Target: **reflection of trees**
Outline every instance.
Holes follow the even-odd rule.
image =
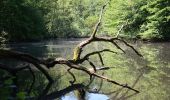
[[[113,93],[116,94],[110,98],[112,99],[119,100],[126,100],[133,96],[137,94],[138,93],[129,94],[131,95],[128,94],[129,90],[126,90],[124,94],[123,92],[120,97],[116,97],[122,92],[120,91],[118,91],[117,93]],[[134,82],[132,86],[134,89],[135,86],[139,81],[143,74],[144,73],[141,73]],[[122,87],[121,91],[123,89]]]
[[[169,75],[167,74],[168,72],[168,66],[169,68],[168,62],[170,62],[166,60],[168,55],[167,54],[167,50],[163,48],[166,47],[164,48],[169,48],[164,46],[166,45],[162,45],[158,43],[155,43],[151,44],[147,44],[141,45],[140,50],[144,57],[144,64],[143,68],[140,64],[135,64],[140,66],[135,70],[138,71],[143,72],[142,80],[141,81],[140,86],[142,86],[144,87],[140,90],[143,90],[143,93],[137,98],[143,98],[147,97],[147,99],[167,99],[168,96],[170,92],[169,89],[170,88],[169,83],[170,77],[168,80]],[[151,95],[148,95],[149,94]]]
[[[107,66],[113,65],[117,65],[115,67],[115,69],[106,71],[105,73],[116,80],[118,80],[122,82],[126,81],[129,85],[132,82],[127,80],[134,80],[135,76],[141,76],[138,74],[143,73],[139,81],[135,87],[142,92],[136,96],[131,98],[132,100],[141,99],[148,99],[152,100],[157,99],[164,99],[166,100],[170,95],[169,96],[170,90],[170,86],[169,85],[170,79],[169,72],[170,74],[169,65],[169,61],[163,59],[167,59],[169,58],[164,58],[167,53],[167,51],[163,52],[164,51],[162,47],[160,47],[160,44],[155,45],[155,44],[144,44],[139,47],[139,49],[140,51],[144,57],[144,59],[138,58],[140,57],[133,56],[133,53],[128,54],[125,56],[113,55],[112,57],[116,58],[112,61],[110,56],[112,55],[108,54],[105,56],[107,60],[109,62]],[[110,92],[111,92],[110,87],[104,84],[103,84],[105,88],[103,88],[101,93]],[[116,97],[122,97],[122,96],[125,92],[123,89],[121,92],[117,94],[118,96]],[[128,92],[126,96],[131,94],[131,92]],[[131,52],[129,49],[128,53]],[[170,48],[168,47],[167,47],[165,48]],[[163,56],[160,55],[162,54]],[[112,89],[114,88],[113,86]]]

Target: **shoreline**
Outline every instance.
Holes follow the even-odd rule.
[[[10,41],[4,42],[4,44],[17,43],[24,43],[39,42],[43,41],[58,40],[72,40],[77,39],[75,40],[81,39],[85,39],[90,37],[88,36],[85,36],[81,37],[68,37],[70,38],[66,37],[61,37],[51,38],[37,39],[36,39],[23,40],[22,42],[22,40],[16,41]],[[127,41],[133,41],[134,42],[139,41],[145,43],[156,43],[161,42],[159,43],[164,42],[170,42],[170,38],[162,39],[141,39],[136,37],[136,38],[123,37],[119,37]]]

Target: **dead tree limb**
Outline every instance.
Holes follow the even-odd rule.
[[[58,98],[74,90],[80,89],[86,87],[82,84],[74,84],[72,85],[67,87],[62,90],[58,91],[55,91],[47,95],[43,96],[43,100],[52,100],[56,98]]]
[[[0,50],[0,59],[6,59],[4,58],[9,59],[9,58],[12,59],[10,58],[18,60],[25,62],[31,63],[32,64],[38,69],[45,75],[49,82],[53,82],[53,81],[47,70],[46,70],[39,64],[41,64],[45,63],[41,60],[37,59],[37,58],[32,56],[32,55],[25,53],[18,52],[9,50],[1,49]]]
[[[117,37],[100,37],[96,36],[96,34],[98,30],[101,23],[103,13],[104,13],[105,8],[109,3],[108,1],[102,8],[99,17],[99,19],[90,37],[85,40],[81,42],[75,47],[74,52],[73,59],[57,58],[53,59],[41,60],[43,59],[38,59],[29,54],[19,52],[8,50],[0,49],[0,59],[2,59],[6,58],[6,59],[10,58],[15,59],[33,64],[33,65],[43,73],[49,81],[49,82],[53,82],[53,80],[46,69],[45,69],[40,65],[45,65],[47,68],[56,67],[58,66],[54,66],[59,64],[62,65],[66,65],[69,69],[68,68],[68,72],[73,78],[73,84],[76,80],[75,75],[69,71],[72,69],[74,69],[79,70],[86,73],[90,76],[90,80],[92,76],[93,77],[96,77],[106,81],[117,85],[134,91],[138,93],[139,91],[135,89],[134,89],[126,84],[121,84],[113,80],[102,75],[99,75],[96,73],[97,69],[94,63],[90,61],[89,62],[89,57],[93,55],[98,54],[101,64],[104,65],[103,59],[101,53],[108,52],[115,53],[117,53],[109,49],[105,49],[100,51],[95,51],[87,54],[83,57],[81,57],[82,52],[84,48],[85,47],[93,42],[103,42],[112,43],[116,48],[124,53],[126,53],[123,49],[123,48],[118,45],[116,41],[122,42],[123,43],[128,47],[132,49],[138,56],[142,57],[142,56],[135,48],[125,41],[124,40]],[[93,70],[88,69],[87,66],[83,66],[81,65],[84,61],[88,61],[90,66],[92,66]],[[101,68],[101,70],[104,69],[110,69],[106,67],[105,68]],[[47,93],[49,92],[45,92],[42,94]],[[8,68],[5,69],[8,71]]]
[[[117,39],[119,35],[123,29],[128,23],[128,19],[124,24],[122,24],[117,33],[116,35]]]
[[[0,69],[4,70],[8,72],[12,75],[14,75],[18,72],[25,69],[29,69],[29,66],[28,65],[20,67],[15,68],[11,67],[8,66],[0,63]]]
[[[94,38],[95,37],[99,27],[100,26],[103,15],[105,8],[109,3],[111,1],[109,1],[105,3],[101,9],[98,22],[97,23],[94,28],[93,32],[91,36],[91,38]]]

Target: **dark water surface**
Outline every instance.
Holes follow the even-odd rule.
[[[143,43],[139,42],[137,43],[133,43],[133,45],[144,57],[142,58],[138,56],[129,48],[121,43],[119,43],[122,48],[126,51],[126,54],[122,54],[121,51],[117,50],[113,45],[104,43],[93,43],[89,45],[84,49],[83,53],[86,54],[95,50],[101,50],[107,48],[111,49],[119,53],[118,54],[106,53],[102,53],[103,58],[105,66],[109,66],[112,67],[110,70],[104,71],[104,75],[114,80],[123,84],[127,84],[132,87],[140,91],[137,95],[135,92],[115,85],[101,80],[96,78],[94,79],[92,83],[89,87],[89,91],[86,92],[86,99],[89,100],[128,100],[126,99],[133,100],[170,100],[170,43]],[[56,57],[72,58],[72,52],[75,45],[79,43],[81,39],[71,39],[69,40],[55,40],[47,41],[32,43],[16,43],[18,44],[13,43],[7,45],[7,48],[11,48],[11,49],[24,52],[29,53],[37,57],[45,58]],[[55,81],[51,88],[49,92],[58,91],[70,85],[69,82],[72,78],[68,73],[67,75],[66,67],[61,65],[61,66],[57,65],[56,67],[50,69],[50,73]],[[39,94],[47,83],[47,81],[43,75],[36,73],[36,80],[32,94],[35,95]],[[20,79],[21,85],[20,89],[27,87],[25,84],[29,85],[31,80],[29,73],[25,72],[26,73],[21,73]],[[55,100],[81,100],[78,95],[77,91],[73,91],[63,96]],[[89,76],[84,73],[73,70],[76,76],[78,82],[82,83],[87,84],[89,80]],[[98,56],[92,56],[90,59],[95,62],[96,65],[101,66],[100,60],[99,60]],[[101,71],[99,74],[103,73]],[[94,91],[98,91],[97,93]],[[83,64],[86,65],[86,63]]]

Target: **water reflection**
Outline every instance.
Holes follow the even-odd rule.
[[[105,66],[110,66],[114,68],[103,72],[104,71],[98,72],[105,75],[121,83],[127,84],[141,92],[138,94],[110,83],[105,82],[99,79],[95,78],[91,81],[89,81],[89,77],[84,73],[75,70],[73,71],[76,76],[77,80],[77,84],[79,84],[81,88],[69,88],[70,84],[69,82],[72,78],[66,71],[65,67],[61,65],[54,68],[50,69],[50,73],[55,81],[55,83],[49,85],[48,82],[42,74],[38,72],[35,73],[36,78],[32,90],[30,94],[31,97],[41,96],[45,96],[52,99],[57,98],[57,100],[79,100],[83,99],[92,100],[105,100],[109,99],[120,100],[124,100],[128,99],[133,100],[168,100],[170,97],[170,51],[169,53],[170,47],[170,43],[148,43],[144,44],[142,43],[134,44],[139,51],[145,56],[142,58],[138,57],[135,53],[122,44],[123,48],[127,53],[125,55],[120,52],[114,48],[110,44],[98,43],[94,43],[91,45],[86,47],[85,53],[90,52],[94,50],[99,50],[103,49],[108,48],[116,50],[120,54],[114,54],[110,53],[102,54],[104,58],[104,62]],[[66,40],[58,41],[48,41],[37,43],[29,43],[11,44],[7,46],[13,49],[33,54],[37,57],[55,57],[61,56],[66,58],[70,58],[72,54],[69,54],[72,52],[73,48],[80,40]],[[26,91],[28,87],[32,82],[32,78],[27,70],[19,73],[18,80],[18,90],[22,91]],[[100,60],[96,56],[92,56],[90,59],[95,62],[95,64],[99,66],[101,65]],[[66,90],[70,89],[70,91],[62,92],[63,94],[59,95],[65,88]]]

